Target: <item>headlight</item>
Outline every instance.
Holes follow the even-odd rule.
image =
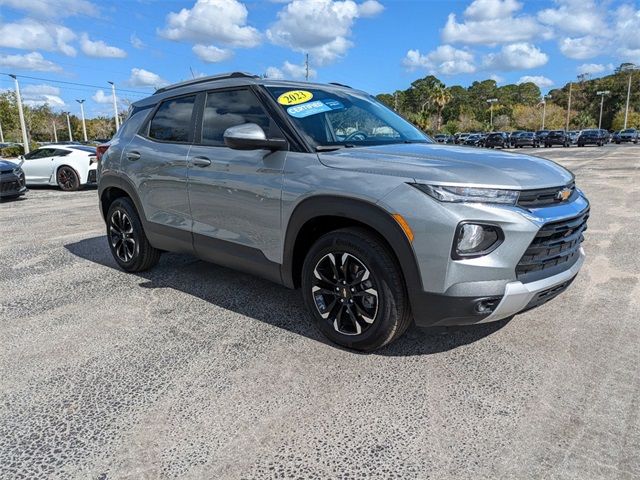
[[[492,225],[469,223],[461,223],[457,227],[452,250],[452,258],[456,259],[471,258],[487,255],[496,249],[502,242],[504,238],[504,234],[499,226]]]
[[[519,192],[513,190],[493,189],[457,186],[447,186],[420,184],[411,184],[415,187],[439,201],[461,203],[466,202],[485,203],[515,205],[519,196]]]

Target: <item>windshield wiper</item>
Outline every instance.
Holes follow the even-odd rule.
[[[356,146],[352,144],[338,144],[334,145],[319,145],[314,148],[318,152],[327,152],[339,150],[345,148],[353,148]]]

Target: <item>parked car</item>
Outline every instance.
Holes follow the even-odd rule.
[[[96,183],[96,173],[97,163],[96,148],[75,144],[52,144],[39,148],[23,156],[24,160],[23,168],[26,178],[26,185],[56,185],[63,190],[68,191],[78,190],[80,187]]]
[[[597,129],[586,129],[582,130],[577,140],[578,147],[582,147],[586,145],[593,145],[602,146],[608,142],[608,134],[605,130]]]
[[[464,145],[478,147],[483,145],[483,138],[481,134],[470,134],[465,138],[463,143]]]
[[[503,132],[492,132],[486,137],[484,146],[488,148],[494,148],[499,147],[504,149],[509,147],[509,138],[507,133]]]
[[[0,199],[5,199],[16,198],[25,194],[27,190],[25,183],[25,176],[20,164],[5,160],[0,159]]]
[[[540,130],[535,132],[535,137],[538,143],[538,145],[544,145],[544,141],[547,136],[550,132],[547,130]]]
[[[464,144],[465,141],[468,136],[472,134],[468,132],[461,132],[463,133],[459,133],[455,134],[455,143],[458,144]]]
[[[635,144],[637,144],[640,138],[640,134],[638,130],[634,128],[628,128],[619,132],[616,142],[618,144],[626,142],[632,142]]]
[[[551,147],[555,145],[560,145],[564,147],[570,147],[570,139],[566,132],[562,130],[555,130],[549,132],[544,139],[544,146],[547,148]]]
[[[513,148],[521,148],[527,146],[534,148],[536,148],[539,146],[538,141],[536,137],[534,132],[522,132],[513,139]]]
[[[446,134],[437,134],[432,138],[438,143],[450,143],[448,142],[450,135]]]
[[[509,133],[509,145],[510,147],[514,147],[515,143],[515,137],[517,137],[520,133],[524,133],[524,131],[522,130],[516,130]]]
[[[570,140],[570,143],[573,144],[577,144],[578,139],[580,135],[581,131],[568,131],[567,134]]]
[[[133,273],[153,268],[163,251],[178,251],[261,276],[293,288],[300,287],[305,304],[318,327],[333,343],[368,352],[394,341],[414,321],[420,326],[474,324],[502,319],[545,303],[566,289],[581,268],[585,255],[581,246],[590,204],[574,183],[574,176],[561,166],[544,159],[502,152],[436,145],[430,138],[365,92],[342,86],[282,81],[236,73],[196,79],[163,88],[132,105],[131,114],[108,146],[100,150],[98,195],[111,253],[120,268]],[[384,124],[394,135],[376,136],[375,130]]]
[[[619,138],[620,131],[613,131],[611,135],[611,142],[614,143],[620,143]]]

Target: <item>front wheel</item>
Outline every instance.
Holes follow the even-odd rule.
[[[116,199],[110,206],[106,217],[107,221],[107,236],[113,257],[121,268],[129,272],[138,272],[148,270],[158,263],[161,251],[150,245],[144,232],[141,221],[133,204],[128,198],[122,197]]]
[[[373,351],[391,342],[403,334],[411,322],[410,310],[403,278],[397,262],[386,246],[377,236],[362,228],[346,228],[325,234],[312,246],[305,259],[302,271],[303,298],[319,329],[328,339],[337,344],[362,351]]]

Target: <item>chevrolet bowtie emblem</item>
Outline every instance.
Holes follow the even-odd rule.
[[[565,188],[561,190],[556,194],[556,199],[559,201],[566,201],[570,196],[572,192],[572,190],[568,188]]]

